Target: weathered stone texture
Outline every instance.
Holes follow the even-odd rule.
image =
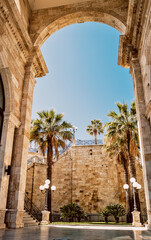
[[[151,158],[151,133],[150,129],[151,121],[151,56],[151,1],[145,0],[130,0],[132,1],[115,0],[77,1],[64,0],[64,5],[59,6],[58,3],[52,7],[33,10],[26,0],[0,0],[0,72],[4,86],[6,101],[4,121],[0,149],[0,198],[3,197],[3,203],[0,204],[0,211],[6,211],[7,194],[9,195],[8,202],[8,212],[10,217],[12,214],[11,209],[22,211],[26,176],[26,164],[28,151],[29,133],[32,104],[32,96],[34,85],[34,77],[40,77],[45,75],[48,71],[40,50],[40,47],[49,36],[59,29],[71,24],[89,21],[101,22],[109,25],[117,29],[123,34],[120,38],[118,63],[124,67],[129,67],[133,80],[141,143],[142,148],[143,168],[145,191],[149,223],[151,226],[151,184],[150,180]],[[22,225],[21,221],[22,215],[14,211],[13,218],[15,223],[11,222],[8,223],[9,227],[18,227]],[[12,168],[11,173],[11,177],[5,175],[5,169],[9,164]],[[92,197],[91,194],[87,198]],[[9,221],[9,217],[5,218]],[[69,176],[66,176],[67,180]],[[8,191],[8,185],[10,186]]]
[[[45,9],[36,10],[32,12],[30,28],[30,35],[35,46],[36,44],[41,46],[44,41],[51,35],[59,29],[71,24],[90,21],[101,22],[112,26],[124,34],[126,29],[126,23],[128,8],[128,1],[116,0],[108,0],[102,1],[90,1],[86,4],[85,2],[75,4],[67,5],[60,7],[56,7]]]
[[[56,191],[52,192],[52,209],[53,213],[58,213],[61,207],[72,202],[76,202],[85,209],[83,210],[88,213],[98,213],[102,211],[107,205],[112,204],[120,203],[125,206],[126,199],[125,198],[125,193],[123,189],[124,181],[124,171],[122,165],[118,163],[115,158],[109,158],[107,154],[103,150],[103,146],[101,145],[91,146],[73,146],[59,157],[58,161],[54,162],[53,166],[52,179],[52,185],[56,185]],[[34,163],[28,166],[27,173],[26,192],[28,192],[28,196],[39,209],[44,210],[44,195],[40,191],[38,187],[44,183],[47,177],[46,174],[46,164]],[[145,202],[143,182],[142,169],[141,165],[138,161],[136,164],[137,172],[137,180],[142,186],[139,195],[140,195],[141,209],[143,212],[146,210],[145,206]]]
[[[26,190],[25,192],[30,200],[42,211],[44,210],[45,202],[45,195],[41,193],[40,188],[39,190],[40,185],[44,185],[45,181],[47,178],[47,174],[46,168],[47,170],[47,165],[45,164],[34,163],[28,167],[27,170]]]

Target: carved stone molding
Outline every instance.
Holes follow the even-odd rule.
[[[148,6],[149,2],[145,0],[137,0],[139,1],[134,0],[130,0],[129,3],[128,15],[127,20],[127,26],[126,33],[124,36],[120,36],[119,44],[119,48],[118,63],[120,65],[123,67],[130,67],[130,53],[133,52],[133,53],[138,55],[139,57],[139,51],[141,51],[142,47],[141,47],[143,35],[147,28],[147,24],[144,24],[145,20],[148,19],[148,15],[150,15],[147,10],[148,10]]]
[[[1,2],[0,5],[0,17],[4,26],[7,28],[8,32],[10,32],[10,35],[15,43],[19,52],[22,53],[21,56],[24,62],[26,63],[31,55],[31,49],[29,52],[29,46],[32,50],[33,46],[32,41],[30,46],[27,45],[24,40],[22,35],[21,35],[19,30],[18,30],[16,25],[14,21],[9,13],[9,11],[5,5]],[[35,71],[35,77],[41,77],[48,73],[48,70],[45,63],[42,55],[40,49],[36,49],[35,52],[36,53],[35,56],[33,63]],[[1,29],[0,29],[1,32],[3,30]],[[28,34],[28,33],[29,32],[25,33]]]
[[[146,108],[146,114],[145,114],[148,120],[150,119],[151,111],[151,100],[150,100],[147,105]]]
[[[5,119],[9,119],[14,125],[16,128],[19,128],[21,124],[21,123],[17,117],[12,113],[4,113],[4,117]]]

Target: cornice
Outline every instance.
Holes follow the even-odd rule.
[[[142,30],[143,26],[144,28],[146,27],[142,22],[142,20],[146,6],[146,0],[130,0],[129,3],[128,15],[127,20],[127,26],[126,33],[124,36],[120,36],[119,45],[118,64],[122,66],[123,67],[130,67],[131,53],[132,53],[138,56],[139,52],[139,48],[142,35]]]
[[[11,12],[10,8],[6,4],[8,1],[3,2],[2,0],[0,3],[0,16],[2,19],[4,24],[8,31],[9,32],[11,33],[12,39],[15,43],[24,63],[26,64],[28,62],[31,55],[31,52],[33,48],[35,53],[35,56],[33,62],[33,64],[35,72],[35,77],[41,77],[47,74],[48,72],[48,70],[46,66],[45,62],[41,53],[40,49],[37,48],[37,49],[34,48],[31,40],[28,33],[24,27],[22,25],[22,30],[19,26],[19,24],[17,21],[21,22],[21,16],[19,20],[19,14],[18,16],[14,16],[14,11],[17,15],[17,8],[15,9],[15,4],[13,4],[12,8],[14,8],[14,10]],[[12,16],[13,14],[13,18]]]

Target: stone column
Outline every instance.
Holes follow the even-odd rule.
[[[25,79],[24,77],[22,96],[20,117],[21,125],[18,129],[15,130],[15,134],[11,166],[11,173],[9,185],[7,205],[6,222],[8,228],[19,228],[24,226],[23,222],[24,202],[24,197],[26,180],[27,158],[28,154],[29,138],[30,128],[31,116],[33,96],[33,91],[35,83],[34,72],[32,66],[32,64],[28,64],[25,69]]]
[[[4,113],[4,119],[2,136],[0,148],[0,199],[2,199],[2,201],[0,201],[0,228],[5,228],[5,224],[4,223],[6,210],[7,196],[8,187],[9,179],[9,173],[7,173],[8,167],[9,166],[11,165],[12,149],[13,145],[14,133],[15,126],[19,126],[20,123],[16,117],[11,113]]]
[[[151,128],[150,124],[145,115],[146,111],[146,109],[144,95],[143,82],[142,84],[143,79],[142,78],[141,69],[138,58],[132,55],[131,60],[131,64],[130,71],[133,79],[133,83],[135,96],[136,107],[138,123],[139,132],[141,149],[142,159],[143,170],[144,182],[145,193],[147,209],[148,219],[148,226],[151,227]]]

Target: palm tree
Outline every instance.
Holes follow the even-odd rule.
[[[124,172],[125,184],[129,184],[129,178],[128,163],[125,148],[123,141],[120,137],[121,136],[116,136],[116,138],[112,138],[112,139],[106,134],[104,138],[104,146],[103,144],[104,149],[108,154],[111,158],[111,156],[116,157],[118,163],[119,165],[119,163],[123,165]],[[130,189],[127,189],[126,195],[127,193],[126,200],[126,207],[127,219],[127,223],[133,222],[132,221],[132,214],[131,216],[132,208],[132,201],[130,193]]]
[[[139,145],[138,130],[136,116],[135,102],[131,102],[131,106],[129,111],[128,108],[127,104],[116,103],[119,111],[119,114],[113,111],[110,112],[107,116],[111,117],[112,121],[105,124],[106,130],[107,128],[107,134],[109,138],[114,137],[112,138],[119,136],[123,139],[123,143],[125,143],[126,150],[130,168],[130,177],[132,177],[136,178],[135,160],[136,156],[139,156]]]
[[[119,111],[118,115],[115,111],[110,111],[110,113],[106,116],[110,117],[112,121],[105,124],[106,129],[108,138],[113,139],[117,139],[117,138],[122,140],[122,145],[124,146],[125,156],[126,157],[128,161],[130,174],[130,178],[134,177],[135,179],[136,177],[136,173],[135,162],[136,156],[139,156],[139,144],[138,129],[137,124],[136,113],[135,102],[131,102],[131,106],[129,111],[126,102],[125,104],[117,103],[118,111]],[[138,202],[138,209],[140,208],[139,203],[139,199]]]
[[[99,120],[93,119],[95,120],[91,120],[91,125],[88,125],[86,129],[86,130],[90,135],[94,135],[95,139],[95,144],[97,144],[97,134],[103,133],[103,129],[102,122]]]
[[[52,176],[52,167],[53,161],[52,163],[54,151],[57,158],[58,158],[59,154],[59,150],[57,149],[61,148],[65,149],[66,145],[66,141],[72,141],[73,135],[71,131],[70,130],[72,127],[72,125],[63,120],[63,114],[56,114],[54,110],[53,109],[49,111],[42,111],[37,113],[39,117],[38,119],[34,120],[32,120],[31,125],[30,137],[30,141],[33,141],[37,143],[40,149],[43,154],[43,156],[47,150],[47,162],[48,166],[47,171],[47,177],[50,181],[50,185],[51,184]],[[48,208],[51,213],[51,191],[49,191],[48,204]]]

